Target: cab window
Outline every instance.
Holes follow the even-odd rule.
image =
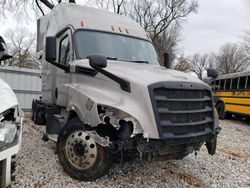
[[[230,90],[231,80],[232,79],[226,79],[225,91],[226,90]]]
[[[225,80],[223,79],[222,81],[221,79],[220,86],[219,90],[224,90]]]
[[[238,78],[233,78],[232,80],[232,84],[231,89],[233,90],[237,90],[238,80]]]
[[[70,47],[69,42],[69,38],[67,35],[66,37],[62,39],[60,43],[59,54],[59,62],[60,64],[64,64],[64,65],[68,63],[69,59],[69,53]]]
[[[239,80],[240,78],[239,83],[239,90],[244,90],[245,88],[246,82],[246,78],[248,77],[240,77]]]
[[[215,84],[214,88],[215,86],[215,90],[219,90],[219,81],[221,80],[217,80],[216,79]]]
[[[247,89],[250,90],[250,76],[248,76]]]

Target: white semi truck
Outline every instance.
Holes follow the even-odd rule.
[[[198,151],[204,143],[212,156],[216,149],[216,139],[220,129],[218,126],[219,122],[213,103],[211,88],[199,79],[184,73],[169,69],[167,54],[165,60],[165,67],[159,64],[157,55],[149,36],[137,23],[123,16],[110,13],[74,4],[60,3],[51,10],[51,12],[38,20],[37,51],[41,53],[42,71],[42,95],[41,99],[33,101],[33,120],[38,124],[46,124],[46,132],[43,140],[51,139],[57,142],[57,154],[65,172],[75,179],[86,181],[94,180],[106,174],[116,156],[123,158],[127,156],[136,157],[149,161],[155,159],[180,159],[193,152]]]
[[[15,168],[15,162],[11,159],[17,154],[21,147],[22,123],[23,113],[18,104],[17,99],[13,91],[7,83],[0,78],[0,187],[4,188],[10,185],[11,181],[14,177],[13,172],[14,174]],[[0,63],[12,57],[5,53],[4,41],[0,35]]]

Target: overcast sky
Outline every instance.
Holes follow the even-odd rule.
[[[211,51],[215,52],[220,48],[218,47],[226,42],[235,42],[239,41],[242,35],[243,31],[250,28],[250,0],[199,0],[199,8],[197,14],[193,14],[189,16],[186,22],[183,26],[182,36],[182,40],[179,45],[180,51],[186,55],[190,55],[196,52],[207,53],[211,52]],[[0,22],[1,26],[0,29],[0,35],[3,35],[6,28],[10,27],[14,27],[19,24],[25,24],[16,22],[11,19],[1,19]],[[28,25],[30,29],[36,32],[36,21],[31,21]]]
[[[218,51],[220,45],[226,42],[235,42],[239,41],[242,35],[244,30],[250,29],[250,0],[199,0],[199,8],[197,14],[192,14],[188,19],[186,23],[183,27],[182,36],[182,41],[180,47],[186,56],[197,52],[206,53],[213,51],[214,52]]]

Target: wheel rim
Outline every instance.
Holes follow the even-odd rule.
[[[94,141],[86,132],[82,131],[74,131],[68,138],[66,142],[66,154],[69,161],[74,167],[80,170],[85,170],[89,168],[95,163],[97,156],[97,147]]]

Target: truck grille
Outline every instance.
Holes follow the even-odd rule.
[[[214,125],[213,118],[213,107],[211,91],[206,85],[197,84],[189,83],[177,83],[172,82],[168,83],[160,83],[150,86],[149,89],[154,111],[159,133],[161,139],[169,139],[194,138],[212,133]]]

